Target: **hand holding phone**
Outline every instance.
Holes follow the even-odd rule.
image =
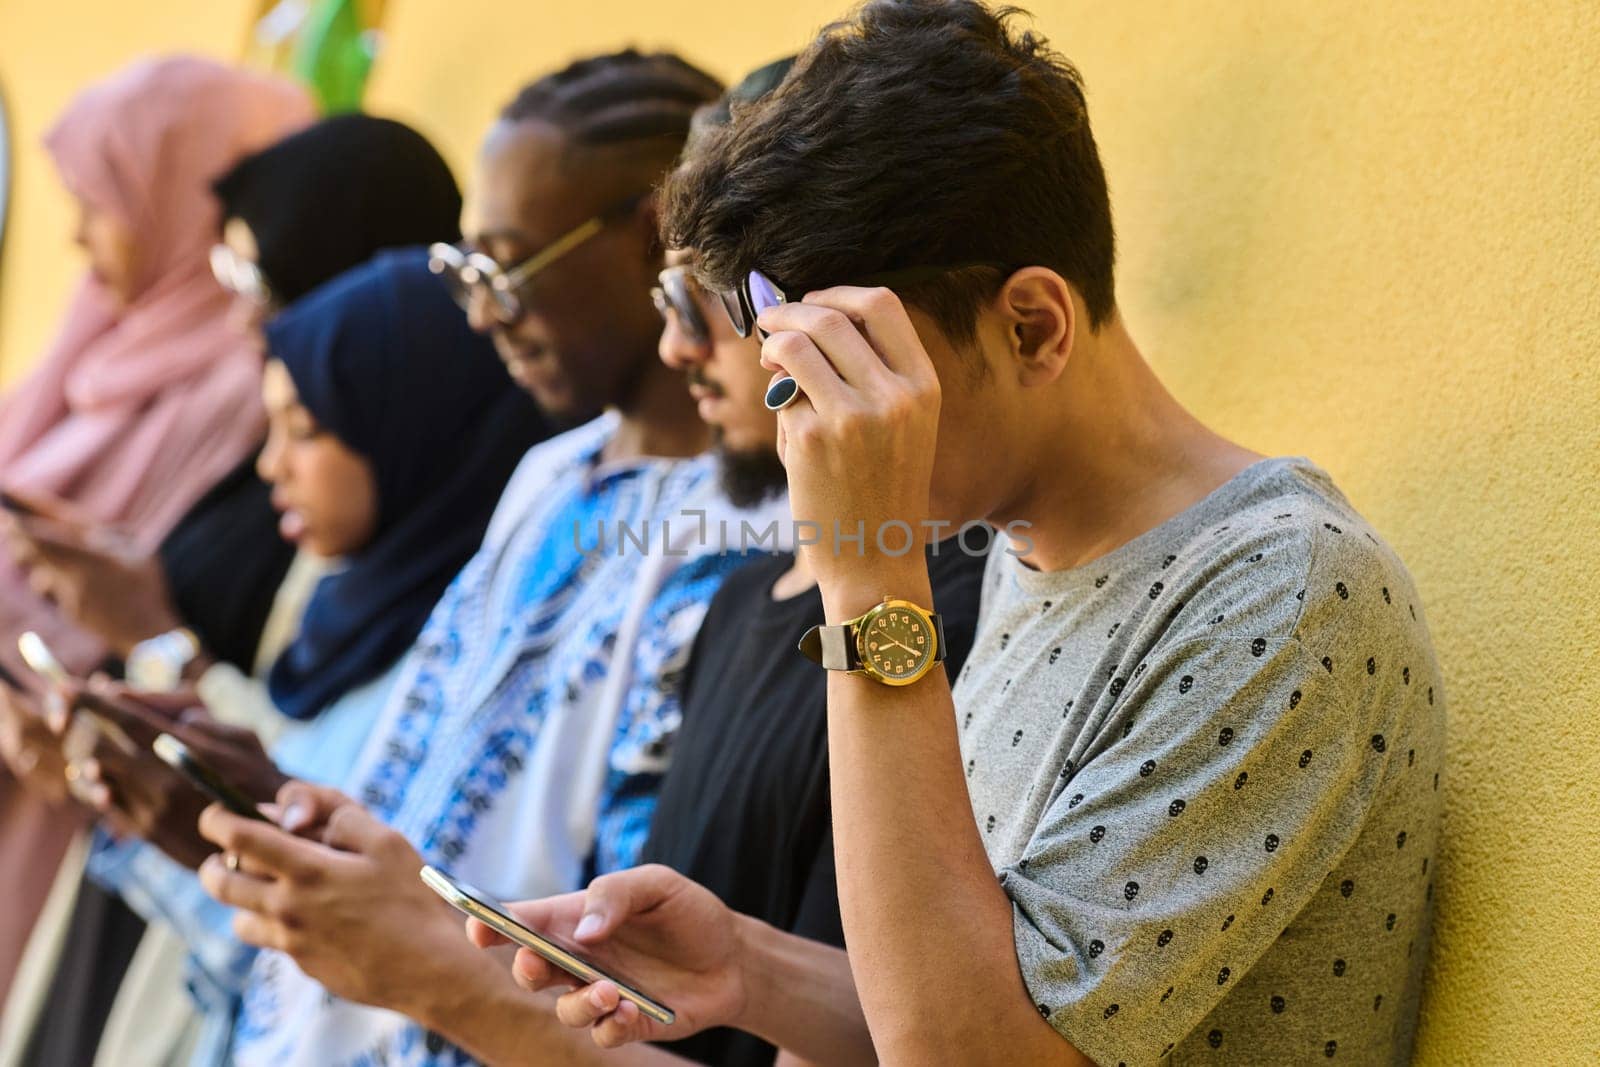
[[[186,744],[170,734],[163,733],[153,741],[152,750],[158,758],[180,774],[206,796],[235,814],[260,821],[276,824],[261,811],[245,792],[228,781],[223,775],[200,759]]]
[[[667,1027],[675,1023],[676,1015],[670,1008],[640,991],[630,982],[606,971],[583,956],[580,950],[549,935],[536,932],[513,917],[505,906],[487,894],[465,883],[457,881],[432,866],[424,866],[420,873],[423,882],[454,907],[516,944],[528,949],[566,973],[586,984],[604,980],[614,985],[622,999],[630,1001],[647,1017]]]
[[[139,642],[185,625],[174,604],[160,555],[115,528],[93,525],[81,526],[50,516],[21,515],[7,523],[5,540],[14,559],[30,576],[37,588],[80,628],[93,634],[124,659]]]
[[[51,805],[66,803],[70,798],[65,759],[61,749],[60,740],[47,724],[33,697],[22,685],[0,686],[0,767],[9,769],[14,779]]]
[[[27,666],[57,690],[76,688],[79,683],[66,669],[41,636],[33,631],[26,631],[18,638],[18,651]],[[123,727],[94,708],[86,708],[78,711],[72,718],[91,723],[93,728],[124,752],[131,755],[140,747]]]

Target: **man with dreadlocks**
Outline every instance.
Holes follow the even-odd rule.
[[[680,153],[695,109],[718,96],[717,82],[674,56],[626,52],[581,61],[522,90],[486,137],[466,213],[470,248],[435,247],[434,261],[479,330],[489,333],[512,376],[558,419],[604,414],[528,452],[502,498],[480,551],[446,591],[407,657],[367,749],[343,784],[359,801],[327,788],[292,782],[280,796],[281,827],[209,811],[201,828],[225,850],[201,870],[208,892],[241,910],[234,925],[243,941],[265,948],[251,968],[237,1016],[233,1061],[241,1065],[455,1063],[475,1055],[503,1061],[507,1050],[485,1046],[486,1019],[529,1001],[506,970],[464,941],[458,918],[417,879],[426,862],[509,899],[578,888],[596,874],[633,865],[645,836],[679,716],[681,668],[711,595],[742,556],[715,536],[738,537],[742,521],[763,530],[787,508],[776,500],[761,514],[735,510],[722,498],[706,433],[682,380],[654,356],[659,326],[649,293],[661,264],[652,189]],[[589,1056],[551,1021],[550,1043]]]

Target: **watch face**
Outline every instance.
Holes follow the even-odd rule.
[[[861,632],[859,648],[863,661],[884,678],[891,681],[915,679],[930,664],[935,652],[934,640],[929,624],[919,613],[901,608],[886,607],[868,622]]]

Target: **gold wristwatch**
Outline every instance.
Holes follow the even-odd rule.
[[[888,597],[859,617],[842,624],[816,626],[807,631],[799,643],[800,652],[827,669],[862,674],[885,685],[900,686],[915,683],[946,658],[942,618],[908,601]]]

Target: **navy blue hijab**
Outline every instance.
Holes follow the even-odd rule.
[[[303,404],[323,428],[370,463],[375,477],[379,512],[375,535],[344,569],[321,580],[308,604],[299,635],[275,661],[267,681],[277,709],[296,719],[310,718],[348,691],[382,674],[410,646],[444,589],[479,546],[494,507],[521,455],[549,434],[549,424],[530,398],[509,379],[488,340],[474,333],[438,278],[429,273],[421,248],[387,253],[321,287],[276,317],[265,327],[269,353],[284,364]]]

